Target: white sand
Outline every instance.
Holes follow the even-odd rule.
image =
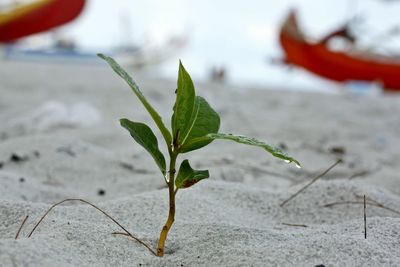
[[[363,207],[359,204],[343,205],[327,208],[325,204],[340,201],[359,201],[363,194],[400,212],[400,140],[400,96],[392,95],[373,97],[343,94],[339,95],[235,88],[213,84],[197,84],[197,93],[207,98],[222,116],[221,131],[250,135],[275,144],[284,144],[288,152],[304,165],[300,170],[275,159],[261,150],[218,140],[200,152],[186,155],[196,168],[209,168],[211,175],[209,179],[178,193],[176,220],[167,240],[165,257],[157,258],[142,246],[124,237],[110,235],[119,228],[93,208],[81,203],[72,203],[56,208],[44,221],[30,239],[26,238],[34,224],[50,205],[65,198],[80,197],[95,203],[113,216],[133,233],[155,248],[160,230],[167,217],[167,193],[163,180],[151,158],[117,123],[121,116],[149,123],[149,117],[129,89],[109,69],[55,65],[39,66],[32,63],[1,63],[0,68],[0,244],[0,266],[314,266],[320,264],[327,266],[400,266],[400,214],[373,206],[367,206],[367,240],[363,231]],[[139,73],[135,76],[144,93],[168,123],[174,96],[175,82],[153,79],[149,74]],[[345,161],[282,208],[278,205],[317,174],[335,162],[339,156]],[[30,215],[17,241],[14,237],[24,217]],[[19,162],[9,160],[13,154],[25,160]],[[345,150],[343,155],[331,152],[333,148]],[[307,227],[286,225],[282,223],[307,225]]]

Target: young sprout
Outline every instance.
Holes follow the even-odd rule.
[[[284,153],[280,150],[256,139],[238,135],[218,133],[220,122],[220,117],[212,108],[205,99],[195,94],[195,89],[191,78],[180,61],[176,94],[176,100],[173,109],[173,114],[171,120],[171,132],[165,125],[159,115],[146,99],[135,82],[119,64],[111,58],[102,54],[97,55],[106,61],[117,74],[125,80],[150,114],[161,133],[168,149],[169,165],[167,169],[165,157],[159,149],[157,139],[150,127],[143,123],[129,120],[125,118],[120,120],[121,126],[128,130],[133,139],[150,153],[165,179],[169,193],[169,212],[167,220],[161,231],[156,254],[160,257],[164,255],[164,250],[166,238],[175,218],[175,197],[178,190],[190,187],[201,180],[209,177],[209,170],[194,170],[186,159],[181,162],[178,172],[176,174],[176,164],[178,155],[199,149],[209,144],[216,139],[220,139],[229,140],[248,145],[261,147],[272,155],[289,163],[293,162],[299,167],[300,165],[298,161]]]

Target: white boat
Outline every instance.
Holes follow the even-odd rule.
[[[104,51],[84,50],[76,48],[72,42],[58,41],[53,45],[41,46],[33,45],[28,42],[12,45],[4,45],[0,47],[0,55],[3,60],[20,61],[32,61],[41,62],[64,63],[95,64],[104,63],[95,55],[99,52],[106,54],[115,58],[121,64],[127,67],[138,68],[146,66],[159,64],[167,60],[175,55],[185,47],[187,41],[185,36],[177,38],[173,38],[161,45],[150,45],[138,47],[129,47],[113,49],[108,51]]]

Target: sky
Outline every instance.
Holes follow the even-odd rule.
[[[280,24],[290,9],[295,8],[300,16],[301,27],[313,38],[320,37],[357,15],[364,15],[364,21],[358,28],[361,41],[367,44],[377,43],[372,40],[384,31],[398,23],[398,16],[400,9],[400,3],[383,4],[378,0],[297,0],[281,0],[277,1],[267,0],[148,0],[144,1],[126,0],[89,0],[85,10],[77,20],[61,29],[62,34],[75,39],[82,48],[104,50],[126,43],[141,45],[151,42],[161,44],[174,35],[186,35],[190,40],[185,49],[172,58],[161,67],[161,74],[171,78],[176,77],[178,59],[181,59],[193,77],[202,80],[208,77],[209,69],[213,66],[225,66],[229,81],[236,84],[251,84],[263,86],[276,86],[288,88],[302,87],[309,89],[335,86],[335,84],[316,77],[304,71],[297,69],[289,71],[285,67],[268,64],[270,58],[278,58],[282,55],[277,39]],[[385,42],[393,50],[400,47],[398,42]]]

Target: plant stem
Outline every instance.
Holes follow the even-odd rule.
[[[161,231],[159,239],[159,241],[157,249],[157,256],[161,257],[164,255],[164,251],[165,243],[168,233],[174,221],[175,215],[175,196],[174,183],[176,168],[175,170],[176,161],[178,153],[173,151],[169,154],[171,159],[168,173],[169,173],[168,185],[169,193],[169,212],[167,220]]]

